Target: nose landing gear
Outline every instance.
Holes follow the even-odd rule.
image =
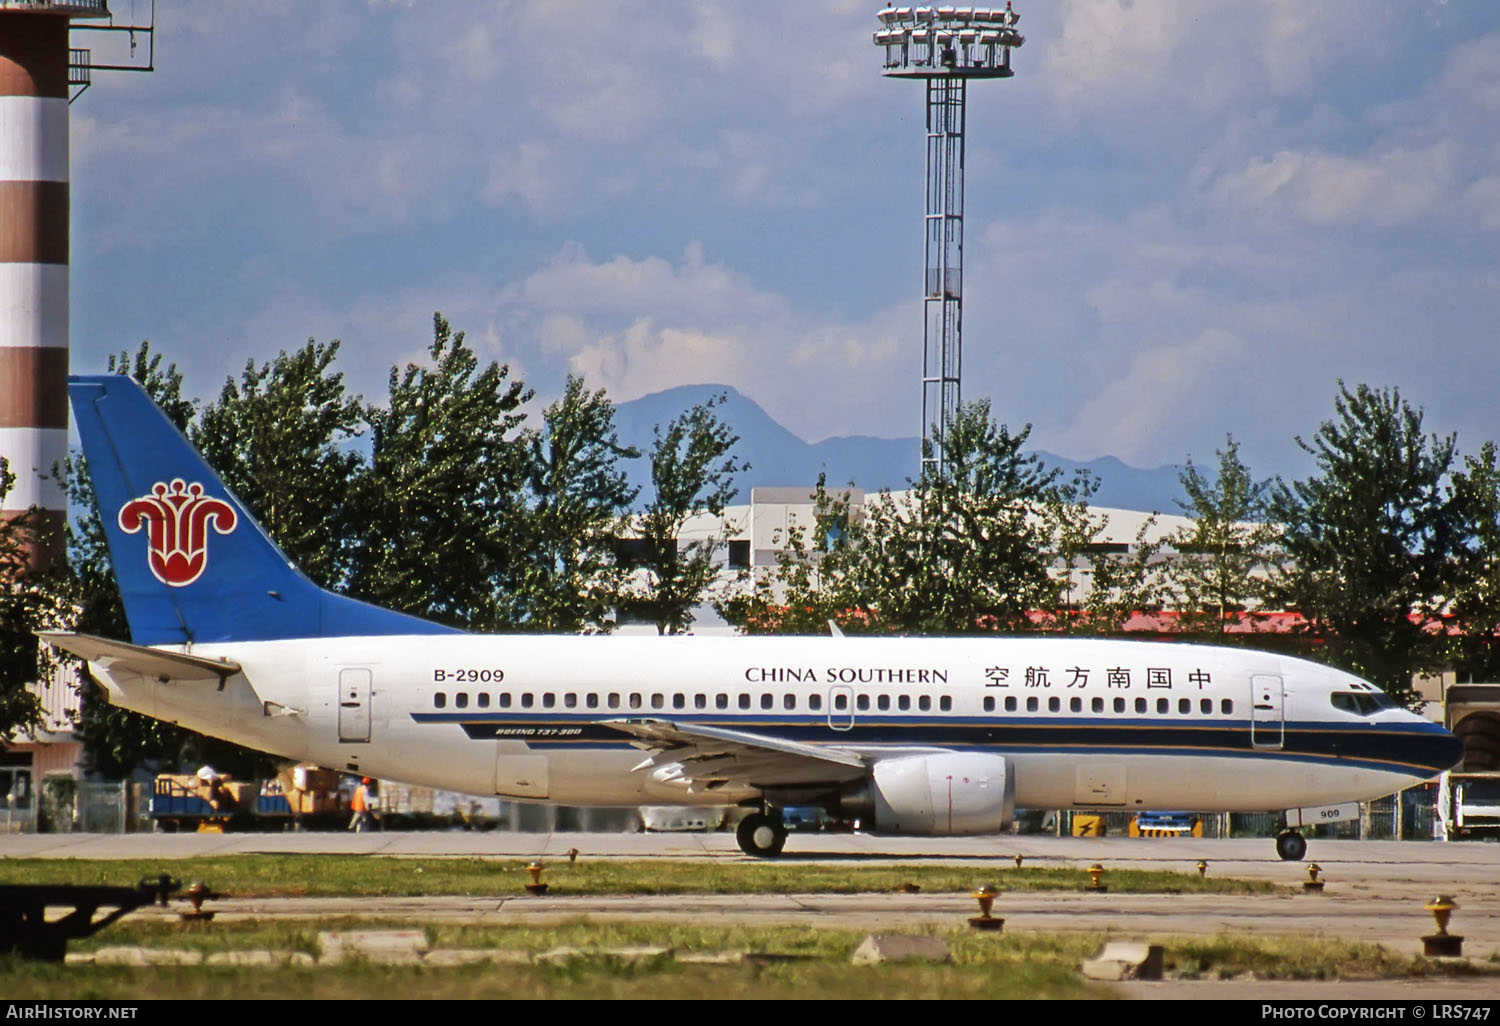
[[[1299,833],[1292,830],[1284,830],[1276,836],[1275,842],[1277,855],[1282,859],[1289,861],[1300,861],[1305,855],[1307,848],[1307,840]]]

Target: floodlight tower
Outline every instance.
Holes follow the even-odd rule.
[[[889,77],[925,79],[927,95],[927,137],[922,415],[923,435],[932,444],[922,458],[922,471],[943,473],[948,427],[960,403],[965,100],[968,80],[1012,77],[1010,50],[1025,43],[1015,26],[1019,18],[1008,1],[1004,9],[977,7],[887,7],[878,13],[882,28],[874,34],[874,43],[885,51],[884,74]]]

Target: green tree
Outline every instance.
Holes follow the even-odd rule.
[[[884,493],[853,509],[846,495],[830,495],[821,480],[814,495],[813,538],[793,528],[773,574],[751,580],[749,590],[720,605],[727,619],[751,633],[821,633],[831,619],[847,632],[970,634],[1033,629],[1036,612],[1056,610],[1075,565],[1088,567],[1088,548],[1104,523],[1083,504],[1094,484],[1087,474],[1070,482],[1024,449],[1030,428],[1013,433],[992,419],[987,401],[963,405],[949,425],[943,470],[927,462],[922,477],[904,494]],[[1087,615],[1076,615],[1068,622],[1102,624],[1117,611],[1106,612],[1103,596],[1129,605],[1137,594],[1121,595],[1131,581],[1125,565],[1103,572],[1106,583]]]
[[[1240,457],[1238,444],[1229,436],[1224,449],[1217,451],[1218,469],[1216,478],[1210,482],[1189,459],[1179,478],[1189,501],[1180,504],[1193,523],[1173,534],[1171,544],[1178,554],[1169,567],[1171,599],[1189,629],[1222,636],[1239,614],[1255,606],[1263,596],[1278,531],[1266,520],[1270,481],[1255,481]]]
[[[1061,483],[1042,499],[1038,516],[1053,538],[1053,574],[1061,589],[1062,605],[1054,624],[1070,634],[1120,634],[1135,613],[1159,609],[1163,599],[1164,585],[1161,563],[1162,540],[1153,537],[1157,523],[1154,513],[1141,523],[1132,543],[1126,544],[1104,540],[1111,524],[1109,515],[1097,511],[1089,504],[1100,486],[1097,476],[1080,469],[1070,482]]]
[[[991,418],[987,400],[962,405],[949,426],[943,469],[926,462],[921,478],[903,500],[886,494],[867,506],[859,528],[849,584],[855,594],[864,595],[872,613],[885,629],[921,633],[965,634],[1029,628],[1029,611],[1056,608],[1061,588],[1050,572],[1061,529],[1057,514],[1069,501],[1060,473],[1023,451],[1031,427],[1013,434]]]
[[[1457,581],[1451,592],[1449,631],[1446,635],[1449,658],[1463,678],[1472,681],[1492,681],[1500,679],[1500,452],[1494,442],[1486,442],[1476,456],[1466,457],[1464,471],[1456,476],[1457,489],[1467,504],[1467,521],[1473,529],[1453,567]]]
[[[1309,632],[1324,643],[1320,650],[1331,661],[1376,683],[1396,697],[1409,700],[1412,673],[1433,667],[1442,658],[1443,638],[1429,626],[1447,604],[1456,584],[1455,571],[1475,533],[1469,500],[1454,476],[1455,440],[1422,433],[1422,412],[1406,403],[1395,389],[1377,390],[1361,385],[1352,390],[1341,383],[1333,420],[1324,422],[1310,443],[1297,441],[1314,459],[1319,472],[1306,480],[1275,484],[1271,499],[1272,518],[1281,524],[1283,557],[1273,579],[1275,601],[1304,615]]]
[[[1088,575],[1088,588],[1080,608],[1067,624],[1069,632],[1083,634],[1118,634],[1124,631],[1128,622],[1136,613],[1159,611],[1167,592],[1163,558],[1164,540],[1152,537],[1158,522],[1153,514],[1141,524],[1132,542],[1127,545],[1097,540],[1107,525],[1106,518],[1100,517],[1094,523],[1095,532],[1084,548],[1083,555]]]
[[[773,535],[777,564],[771,572],[744,571],[735,591],[720,597],[715,608],[725,620],[747,634],[819,635],[828,633],[831,622],[847,633],[862,633],[878,629],[862,596],[855,594],[852,571],[860,557],[861,519],[864,511],[852,509],[850,491],[830,492],[826,486],[826,474],[820,474],[816,487],[809,496],[813,504],[813,522],[806,527],[795,524]]]
[[[718,518],[735,495],[734,475],[749,468],[729,455],[739,439],[713,410],[726,399],[722,394],[688,410],[665,426],[654,428],[651,454],[652,498],[637,522],[643,552],[642,567],[647,578],[644,586],[636,589],[631,604],[635,612],[654,623],[661,634],[683,633],[690,627],[693,607],[702,601],[715,575],[715,552],[724,540],[716,534],[685,543],[680,536],[689,518],[707,513]]]
[[[626,514],[637,493],[620,467],[620,460],[638,458],[639,450],[621,444],[614,425],[615,410],[603,390],[588,392],[581,379],[570,376],[563,397],[545,410],[542,430],[525,432],[525,472],[530,495],[527,518],[527,552],[521,588],[527,630],[567,633],[610,630],[623,592],[625,572],[615,557]]]
[[[56,570],[32,571],[28,554],[34,545],[42,544],[43,519],[30,511],[19,515],[0,517],[0,740],[12,739],[17,733],[30,731],[40,725],[41,706],[30,685],[44,678],[51,668],[48,655],[31,631],[56,626],[61,609],[51,590],[42,582]],[[9,494],[16,480],[5,459],[0,458],[0,504]]]
[[[357,557],[351,590],[377,604],[467,629],[493,630],[521,623],[519,572],[523,564],[525,447],[516,431],[525,416],[518,410],[532,395],[520,382],[509,380],[509,367],[493,362],[486,366],[440,314],[435,314],[429,366],[410,365],[390,372],[388,406],[371,410],[372,440],[371,463],[359,490],[359,514],[367,527]]]
[[[354,497],[363,469],[361,455],[348,444],[362,432],[366,414],[361,399],[346,394],[342,374],[331,369],[341,343],[319,344],[312,340],[294,353],[283,352],[270,363],[247,362],[239,383],[228,379],[216,401],[204,407],[190,434],[194,443],[290,560],[320,586],[340,587],[348,581],[357,527]]]

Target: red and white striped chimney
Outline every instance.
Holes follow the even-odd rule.
[[[61,476],[54,470],[67,455],[68,409],[66,395],[69,337],[69,16],[78,14],[78,3],[16,5],[0,0],[0,453],[17,479],[0,505],[0,517],[14,518],[34,506],[42,509],[52,542],[32,547],[31,569],[43,569],[61,554],[66,498]]]

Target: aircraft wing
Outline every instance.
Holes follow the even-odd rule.
[[[161,681],[221,683],[241,671],[240,665],[231,661],[212,660],[179,653],[148,648],[85,634],[57,631],[39,631],[35,634],[45,643],[113,671],[119,669]]]
[[[869,764],[859,754],[833,746],[814,746],[748,732],[655,719],[624,719],[604,721],[604,725],[634,737],[632,744],[650,753],[649,757],[635,768],[641,771],[655,766],[664,779],[680,780],[692,791],[701,791],[731,782],[760,787],[833,784],[859,779],[869,773]]]

